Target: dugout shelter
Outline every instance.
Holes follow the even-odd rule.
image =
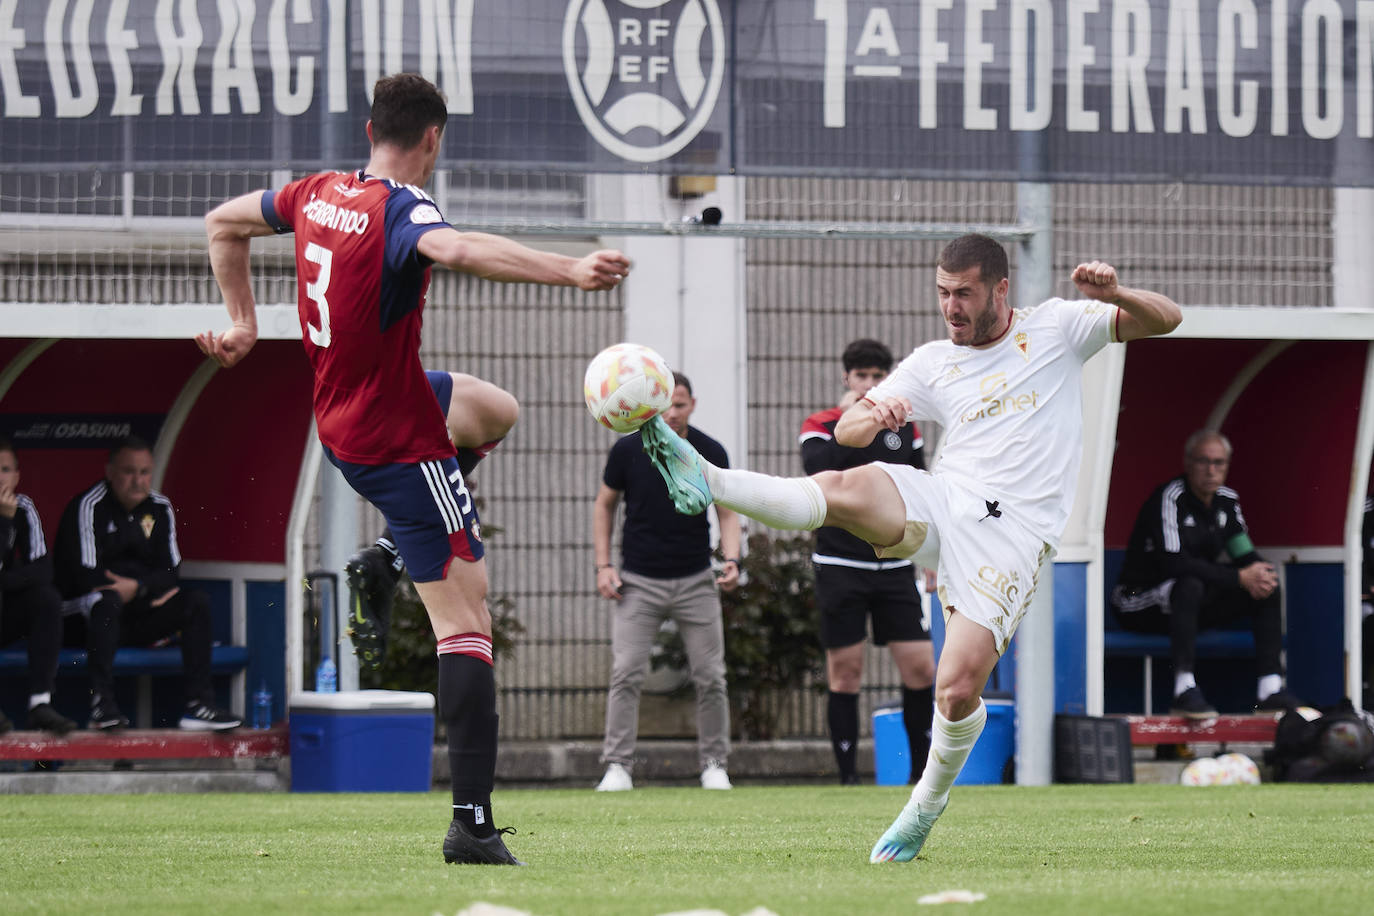
[[[215,616],[217,691],[235,713],[244,713],[247,695],[265,683],[273,694],[273,720],[284,718],[288,685],[301,683],[287,644],[288,623],[302,618],[302,581],[301,534],[311,505],[319,463],[310,404],[310,369],[300,350],[298,320],[293,306],[259,306],[259,342],[243,363],[227,372],[199,353],[192,336],[227,324],[222,306],[53,305],[7,306],[0,334],[0,433],[13,440],[20,457],[21,489],[38,505],[50,551],[66,501],[102,476],[110,441],[132,432],[154,444],[154,489],[167,494],[176,511],[183,583],[208,593]],[[141,726],[165,721],[168,715],[154,704],[164,693],[179,703],[175,690],[150,692],[147,676],[140,677],[136,701],[127,695],[122,673],[150,674],[161,661],[132,653],[115,663],[121,702]],[[57,699],[84,721],[84,710],[72,707],[87,686],[77,650],[64,652]],[[168,649],[171,673],[180,672],[179,651]]]
[[[1138,509],[1154,487],[1181,472],[1183,442],[1192,431],[1205,427],[1221,429],[1236,450],[1226,484],[1238,490],[1256,548],[1279,568],[1284,598],[1285,646],[1289,687],[1312,703],[1325,706],[1349,695],[1358,704],[1361,692],[1360,532],[1374,434],[1374,312],[1334,309],[1185,308],[1183,325],[1167,338],[1141,340],[1105,351],[1088,363],[1085,379],[1085,452],[1074,510],[1054,570],[1056,710],[1069,713],[1146,712],[1168,701],[1171,682],[1166,636],[1151,646],[1114,632],[1108,601]],[[1224,711],[1254,699],[1253,645],[1244,632],[1199,650],[1200,682]],[[1230,660],[1209,682],[1201,672],[1215,660]],[[1234,684],[1230,695],[1212,687],[1228,678]]]

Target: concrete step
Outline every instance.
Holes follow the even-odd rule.
[[[76,761],[50,772],[34,771],[29,764],[8,761],[0,772],[0,794],[199,792],[269,792],[290,790],[290,759],[273,760],[218,760]],[[603,775],[599,741],[507,741],[499,749],[496,778],[498,788],[534,787],[592,789]],[[829,741],[814,739],[735,743],[728,764],[731,781],[738,785],[796,784],[833,784],[837,777]],[[696,786],[700,771],[695,740],[652,739],[639,741],[633,773],[636,786]],[[1177,784],[1187,760],[1155,760],[1153,748],[1139,747],[1132,756],[1136,782]],[[1232,750],[1247,754],[1260,765],[1263,779],[1269,778],[1262,761],[1265,745],[1199,743],[1189,745],[1195,756],[1212,756]],[[439,744],[433,751],[433,785],[445,789],[450,783],[447,748]],[[858,768],[862,781],[872,785],[874,774],[872,743],[864,740],[859,747]]]
[[[288,789],[289,781],[284,774],[276,770],[154,770],[132,771],[100,770],[58,770],[0,774],[0,794],[19,795],[63,794],[126,794],[279,792]]]
[[[575,741],[502,742],[498,752],[496,776],[498,785],[592,787],[599,781],[606,767],[599,760],[601,748],[600,742]],[[731,780],[736,783],[825,783],[837,781],[835,763],[828,739],[738,742],[733,745],[728,763]],[[636,785],[687,785],[696,783],[701,772],[695,740],[639,740],[632,770]],[[861,776],[871,783],[874,772],[871,742],[861,742],[857,766]],[[449,783],[448,757],[445,749],[437,747],[434,762],[435,783]]]

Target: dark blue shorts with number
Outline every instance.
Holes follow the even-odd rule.
[[[341,461],[326,447],[325,453],[354,489],[381,512],[390,528],[395,542],[413,580],[417,582],[437,581],[445,577],[449,564],[454,557],[473,563],[484,556],[478,515],[455,458],[413,463],[364,465]],[[453,379],[447,372],[426,372],[440,406],[447,416]]]

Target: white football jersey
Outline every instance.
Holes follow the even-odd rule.
[[[1097,300],[1069,301],[1055,298],[1032,308],[1014,310],[1011,328],[996,344],[981,350],[939,339],[916,348],[889,376],[866,395],[873,402],[892,396],[905,396],[913,405],[913,419],[933,419],[942,425],[946,434],[934,471],[987,500],[996,500],[1000,509],[1056,548],[1072,506],[1082,454],[1082,363],[1115,338],[1117,307]]]

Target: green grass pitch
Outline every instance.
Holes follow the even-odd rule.
[[[918,896],[962,888],[988,895],[983,903],[946,905],[942,911],[1028,916],[1072,914],[1349,914],[1374,912],[1374,786],[1275,785],[1203,788],[1143,786],[959,787],[920,860],[909,864],[869,865],[867,852],[908,795],[898,787],[741,787],[729,792],[654,787],[611,796],[584,790],[497,791],[496,821],[520,829],[508,844],[529,868],[445,866],[439,849],[448,816],[445,794],[85,796],[9,796],[0,801],[0,913],[128,913],[455,914],[481,900],[545,916],[645,916],[708,907],[735,916],[761,906],[783,916],[921,913]]]

